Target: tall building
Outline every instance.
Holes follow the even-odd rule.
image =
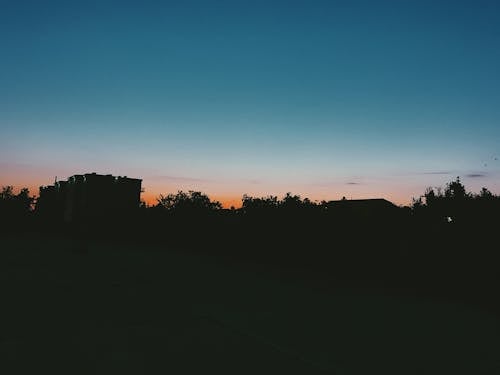
[[[131,213],[140,207],[141,179],[130,178],[126,177],[90,173],[81,175],[73,175],[66,181],[59,181],[50,186],[41,186],[39,197],[36,208],[40,215],[67,222],[90,222],[122,217]]]

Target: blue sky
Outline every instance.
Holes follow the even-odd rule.
[[[0,184],[38,186],[77,173],[92,171],[142,177],[148,197],[181,189],[197,189],[223,200],[235,199],[246,193],[259,195],[295,192],[316,199],[381,196],[405,204],[429,186],[442,185],[459,175],[472,191],[484,186],[500,194],[500,8],[495,1],[237,1],[129,2],[16,1],[2,3],[0,26]]]

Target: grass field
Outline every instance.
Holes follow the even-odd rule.
[[[0,363],[3,374],[63,373],[68,374],[135,374],[152,373],[197,374],[208,372],[218,374],[370,374],[500,374],[500,321],[498,316],[475,307],[413,298],[391,297],[347,288],[323,288],[270,272],[258,267],[232,265],[208,256],[150,247],[146,249],[136,245],[113,245],[97,242],[88,244],[83,252],[79,245],[63,239],[31,238],[4,239],[0,257],[1,298]]]

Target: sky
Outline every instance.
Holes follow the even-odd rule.
[[[287,191],[315,200],[349,198],[386,198],[398,204],[408,204],[431,186],[442,186],[459,176],[468,190],[477,191],[484,186],[500,194],[500,5],[499,1],[236,1],[0,1],[0,185],[27,186],[36,194],[39,186],[76,174],[93,172],[143,178],[143,199],[153,204],[157,196],[183,190],[199,190],[227,205],[238,205],[243,194],[255,196],[284,195]]]

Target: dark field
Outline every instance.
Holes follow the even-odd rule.
[[[196,374],[208,372],[218,374],[320,374],[324,373],[339,374],[500,374],[500,321],[498,315],[476,306],[414,297],[392,296],[379,292],[303,278],[291,271],[278,273],[257,265],[244,265],[213,257],[152,246],[120,245],[96,241],[84,245],[67,240],[24,235],[24,238],[4,238],[0,255],[1,299],[0,361],[3,374],[32,374],[43,373],[134,374],[151,373]]]

